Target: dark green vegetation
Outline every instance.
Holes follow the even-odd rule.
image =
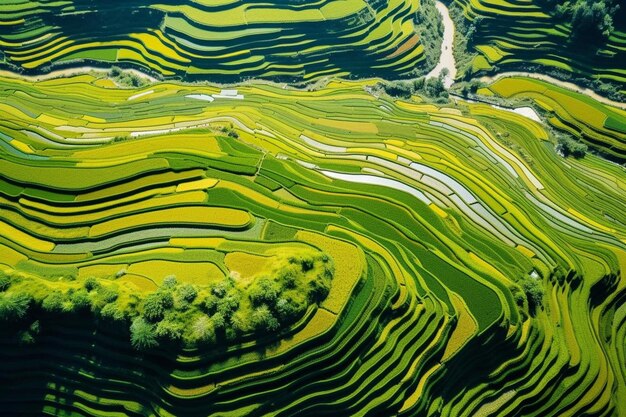
[[[619,7],[618,1],[608,0],[537,0],[522,2],[499,0],[451,0],[450,5],[451,14],[457,25],[457,36],[455,48],[460,78],[506,71],[546,72],[558,78],[574,81],[579,84],[589,86],[605,95],[623,101],[626,88],[626,7]]]
[[[193,346],[219,343],[224,346],[254,332],[262,334],[284,328],[301,318],[311,304],[322,302],[328,294],[333,271],[332,263],[326,255],[304,256],[277,260],[271,275],[259,277],[250,285],[245,285],[232,275],[208,285],[195,285],[188,283],[178,283],[174,276],[167,276],[155,291],[131,295],[131,301],[124,301],[124,288],[114,282],[102,282],[92,276],[79,283],[75,277],[66,278],[67,283],[49,293],[38,292],[34,287],[39,285],[39,281],[18,275],[0,275],[0,321],[18,326],[18,335],[23,342],[25,337],[31,342],[32,336],[25,332],[27,327],[51,314],[61,320],[77,315],[93,314],[95,318],[117,321],[122,325],[130,323],[130,338],[133,346],[138,349],[155,348],[162,342]],[[7,293],[12,283],[20,288]]]
[[[142,69],[159,75],[195,80],[231,82],[252,78],[298,81],[306,81],[328,76],[360,77],[376,75],[394,79],[427,72],[437,59],[440,34],[429,30],[438,26],[431,18],[440,19],[429,0],[424,18],[418,2],[406,0],[325,0],[309,2],[299,0],[245,1],[230,0],[215,2],[185,0],[160,2],[147,0],[117,1],[101,0],[42,1],[36,8],[29,1],[12,1],[0,4],[0,47],[5,67],[28,73],[48,72],[52,69],[90,65],[108,66],[112,63]],[[428,43],[426,56],[420,32]],[[416,20],[420,21],[418,33],[415,26]]]
[[[482,104],[450,103],[440,108],[417,97],[394,99],[382,91],[420,93],[429,85],[378,84],[377,80],[357,82],[333,81],[316,91],[301,91],[273,85],[248,84],[231,93],[211,86],[158,83],[138,89],[119,89],[103,76],[86,75],[37,83],[0,78],[0,191],[0,312],[3,318],[0,339],[0,408],[9,415],[252,415],[553,416],[567,415],[610,416],[624,414],[626,310],[626,287],[622,272],[626,267],[626,183],[623,168],[590,154],[581,159],[558,157],[546,128],[526,118]],[[615,115],[609,126],[620,126],[624,119]]]

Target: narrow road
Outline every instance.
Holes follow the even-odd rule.
[[[0,76],[23,79],[36,82],[56,78],[67,77],[89,73],[90,71],[101,72],[109,72],[111,68],[101,68],[90,66],[69,68],[60,70],[55,70],[48,73],[30,76],[31,75],[25,75],[5,70],[0,70]],[[149,82],[154,83],[158,82],[159,80],[143,72],[136,69],[122,69],[123,72],[131,73],[140,78],[147,79]]]
[[[478,80],[485,83],[491,83],[499,79],[507,77],[517,77],[515,76],[537,79],[565,88],[572,91],[586,95],[602,103],[619,108],[626,111],[626,103],[614,101],[598,94],[589,88],[585,88],[573,83],[560,80],[544,74],[524,72],[503,72],[505,73],[500,73],[493,76],[483,76]]]
[[[444,78],[443,82],[446,89],[449,89],[454,82],[457,73],[455,60],[453,54],[454,30],[455,32],[454,24],[450,16],[447,7],[440,1],[436,1],[436,7],[442,17],[444,28],[443,41],[441,47],[440,59],[436,67],[426,75],[426,78],[438,77],[440,75],[444,68],[448,70],[448,75]]]

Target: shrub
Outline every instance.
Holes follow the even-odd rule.
[[[136,317],[133,321],[130,327],[131,343],[134,348],[140,350],[144,350],[158,346],[154,326],[141,317]]]

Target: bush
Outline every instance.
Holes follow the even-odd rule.
[[[130,327],[131,343],[134,348],[140,350],[144,350],[158,346],[158,342],[156,336],[154,326],[141,317],[136,317],[133,321]]]

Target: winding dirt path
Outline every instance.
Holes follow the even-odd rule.
[[[496,81],[499,79],[509,77],[524,77],[542,80],[554,85],[591,97],[599,102],[625,110],[626,110],[626,103],[617,102],[600,95],[589,88],[585,88],[571,82],[563,81],[545,74],[541,74],[525,72],[519,72],[513,71],[511,72],[506,72],[497,74],[493,76],[484,76],[478,79],[482,82],[491,83]]]
[[[455,60],[453,54],[454,33],[455,29],[454,24],[450,16],[447,7],[440,1],[436,1],[436,7],[438,11],[442,16],[444,28],[443,41],[442,41],[440,58],[438,63],[434,69],[426,75],[426,78],[438,77],[444,69],[448,69],[448,75],[444,78],[443,82],[446,89],[449,89],[454,82],[457,73]]]
[[[21,74],[5,70],[0,70],[0,76],[11,78],[17,78],[35,82],[47,80],[55,78],[59,78],[85,74],[91,72],[109,72],[111,68],[101,68],[90,66],[83,66],[81,67],[70,68],[59,70],[55,70],[45,74],[33,75],[33,76]],[[122,72],[130,73],[136,75],[137,77],[145,79],[154,84],[160,80],[136,69],[122,69]]]

